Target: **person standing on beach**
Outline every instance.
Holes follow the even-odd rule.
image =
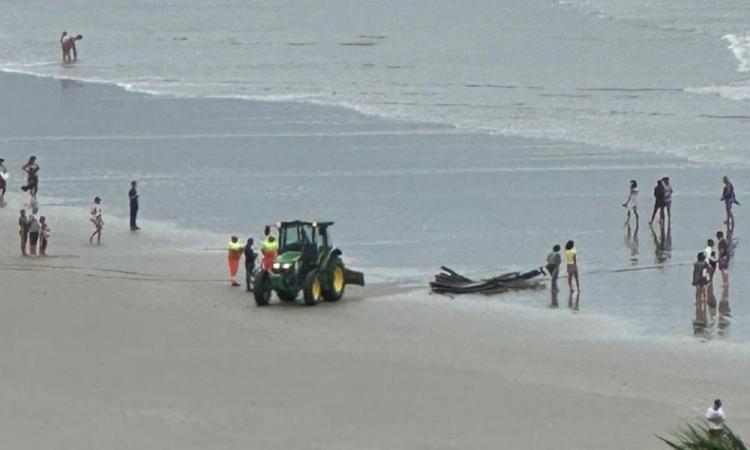
[[[239,262],[243,254],[244,248],[239,242],[238,236],[232,235],[228,247],[228,263],[231,287],[238,287],[241,285],[236,281],[236,277],[238,270]]]
[[[257,258],[257,254],[253,249],[254,240],[251,238],[249,238],[246,243],[244,250],[245,261],[246,279],[246,287],[247,291],[251,290],[253,282],[253,278],[255,274],[255,267]]]
[[[557,282],[559,274],[559,269],[562,262],[560,252],[560,245],[554,245],[553,250],[547,257],[546,271],[550,274],[551,278],[551,290],[556,293],[559,289],[558,288]]]
[[[577,252],[574,246],[574,241],[571,240],[566,243],[565,249],[565,253],[567,265],[567,269],[569,289],[573,292],[572,284],[572,280],[575,279],[576,285],[576,290],[580,292],[580,286],[577,262]]]
[[[625,226],[630,225],[630,212],[632,211],[635,216],[635,223],[636,229],[638,226],[638,182],[634,180],[630,180],[630,192],[628,195],[628,199],[622,204],[623,208],[626,208],[628,212],[628,216],[625,220]]]
[[[22,256],[27,257],[26,246],[28,241],[29,229],[30,224],[28,218],[27,218],[25,209],[21,209],[19,218],[18,222],[19,226],[19,232],[21,243],[21,250]]]
[[[724,186],[721,199],[725,203],[726,219],[724,223],[726,224],[728,230],[733,230],[735,222],[734,221],[734,217],[732,211],[732,206],[735,204],[740,205],[736,198],[734,189],[733,185],[729,180],[727,176],[724,176],[723,179]]]
[[[673,189],[670,183],[669,177],[663,177],[662,180],[664,191],[664,204],[663,209],[666,209],[666,215],[669,222],[671,225],[671,210]]]
[[[723,433],[724,429],[724,422],[726,421],[726,417],[722,407],[722,403],[720,399],[716,399],[711,407],[710,406],[705,415],[705,419],[709,424],[709,432],[719,434]]]
[[[278,251],[278,244],[274,236],[270,233],[270,229],[268,229],[268,233],[265,240],[261,243],[261,252],[263,256],[262,263],[262,269],[267,271],[270,270],[273,263],[277,255]]]
[[[648,225],[651,225],[656,215],[657,211],[660,213],[660,220],[663,224],[664,220],[664,199],[665,191],[663,181],[659,179],[655,188],[654,189],[654,206],[651,218]]]
[[[36,216],[38,212],[37,208],[33,207],[31,215],[28,216],[29,228],[29,252],[30,256],[36,256],[37,251],[37,245],[41,231],[41,227],[39,222]]]
[[[131,181],[131,188],[129,191],[129,199],[130,221],[130,231],[136,231],[140,229],[136,223],[137,216],[139,208],[139,196],[137,190],[137,181]]]
[[[64,31],[61,37],[61,43],[64,63],[69,63],[77,61],[77,54],[76,41],[80,40],[84,37],[80,34],[76,35],[68,34]],[[72,58],[70,57],[72,52]]]
[[[47,256],[46,252],[48,244],[49,239],[51,232],[47,224],[45,216],[40,216],[39,222],[41,226],[40,241],[40,245],[39,256]]]
[[[104,226],[103,217],[103,212],[101,206],[101,200],[98,196],[94,198],[94,203],[91,208],[90,213],[90,220],[94,226],[95,230],[90,237],[90,244],[93,244],[93,240],[96,235],[97,239],[97,245],[100,244],[102,232],[103,224]]]
[[[36,198],[38,190],[38,178],[39,166],[36,162],[36,156],[31,156],[27,162],[21,169],[27,174],[27,181],[26,185],[21,187],[22,190],[28,193],[30,197],[28,206],[33,206],[36,201]]]
[[[695,293],[695,301],[696,307],[705,307],[706,301],[706,286],[708,285],[709,281],[708,275],[709,269],[708,265],[705,260],[706,259],[704,251],[697,254],[697,259],[694,265],[692,283],[696,290]]]
[[[7,186],[7,182],[9,175],[6,167],[4,163],[4,159],[0,158],[0,208],[5,206],[4,196],[6,192]]]
[[[725,237],[723,231],[719,231],[715,234],[718,240],[717,247],[717,251],[718,267],[721,273],[722,277],[722,284],[727,286],[728,282],[728,272],[730,256],[730,252],[729,243]]]

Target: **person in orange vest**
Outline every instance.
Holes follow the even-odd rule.
[[[236,281],[236,277],[238,270],[240,260],[244,252],[244,246],[240,244],[237,236],[233,235],[230,239],[228,246],[228,262],[231,286],[238,287],[241,285]]]

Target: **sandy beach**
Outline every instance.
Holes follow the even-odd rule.
[[[425,123],[395,122],[331,107],[224,99],[181,98],[133,93],[109,85],[1,74],[2,99],[12,107],[1,113],[2,153],[13,172],[7,207],[0,211],[0,424],[3,447],[18,449],[60,448],[91,449],[249,449],[495,449],[627,449],[660,448],[656,436],[700,417],[714,398],[723,398],[729,424],[744,437],[750,433],[748,331],[746,260],[739,245],[730,276],[732,322],[722,333],[692,336],[691,262],[722,222],[717,183],[724,173],[747,179],[744,166],[703,165],[672,155],[618,152],[554,141],[513,138]],[[322,216],[336,220],[335,237],[352,266],[366,272],[369,285],[348,290],[344,301],[311,308],[277,303],[258,309],[246,291],[228,286],[224,248],[230,231],[246,236],[278,218]],[[572,309],[564,286],[555,310],[546,291],[452,298],[428,294],[427,282],[443,263],[474,276],[538,267],[553,243],[574,238],[580,250],[583,290]],[[35,154],[42,165],[39,203],[53,230],[48,258],[20,257],[16,219],[23,201],[16,162]],[[652,180],[667,173],[675,182],[675,222],[668,239],[646,225]],[[628,239],[621,206],[631,177],[642,180],[640,238]],[[104,198],[105,226],[102,246],[90,246],[87,206],[95,194]],[[138,179],[142,195],[141,233],[128,232],[126,192],[131,179]],[[738,243],[747,228],[738,212]]]
[[[606,319],[563,311],[499,308],[495,302],[473,298],[449,300],[428,296],[425,290],[383,284],[351,289],[343,302],[310,307],[277,304],[257,309],[243,289],[232,289],[224,279],[224,255],[196,255],[155,243],[146,235],[129,234],[125,220],[108,221],[102,246],[89,246],[85,221],[56,220],[49,258],[27,259],[16,256],[17,236],[12,213],[21,203],[17,194],[0,217],[3,300],[0,304],[0,387],[3,446],[16,449],[61,448],[93,449],[318,448],[461,449],[520,448],[630,449],[659,447],[654,435],[699,416],[716,395],[724,400],[730,423],[741,435],[750,432],[750,387],[744,375],[749,368],[746,346],[711,342],[596,339],[609,324]]]

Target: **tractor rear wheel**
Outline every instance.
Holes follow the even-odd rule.
[[[320,301],[322,289],[321,284],[319,280],[317,271],[311,271],[305,278],[303,293],[304,293],[304,300],[306,305],[311,306],[316,305]]]
[[[269,304],[271,296],[271,284],[267,271],[259,271],[255,276],[253,283],[253,293],[257,306],[265,306]]]
[[[344,266],[340,258],[336,257],[329,262],[327,271],[328,273],[327,281],[323,287],[322,295],[325,300],[331,302],[338,301],[343,297],[345,288],[345,275]]]

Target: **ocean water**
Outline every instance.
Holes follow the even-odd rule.
[[[95,0],[72,0],[55,5],[41,0],[3,1],[0,21],[0,69],[54,77],[117,83],[132,90],[182,96],[212,96],[270,100],[287,100],[341,106],[384,117],[445,124],[469,130],[582,143],[617,151],[634,150],[673,154],[710,164],[745,164],[749,114],[746,99],[750,96],[749,11],[742,0],[719,0],[708,3],[660,0],[647,3],[632,0],[416,1],[309,0],[304,2],[235,0],[203,1],[112,0],[104,12]],[[79,65],[61,66],[58,40],[62,30],[83,34]]]
[[[733,177],[742,201],[749,169],[747,162],[749,79],[747,11],[739,1],[719,1],[709,7],[669,0],[640,5],[632,1],[518,1],[400,2],[111,1],[105,11],[93,0],[72,0],[60,5],[33,0],[24,3],[2,1],[0,70],[11,72],[0,77],[0,150],[14,170],[30,153],[40,157],[41,204],[69,205],[83,211],[95,194],[104,198],[105,214],[127,215],[126,193],[130,179],[139,179],[144,233],[165,233],[185,239],[186,249],[219,253],[228,232],[256,237],[262,226],[282,218],[335,219],[334,236],[350,264],[366,270],[369,281],[391,281],[424,285],[441,264],[478,275],[540,266],[552,244],[576,239],[584,275],[580,310],[620,318],[638,332],[683,336],[692,334],[691,262],[722,223],[721,175]],[[674,227],[667,239],[645,225],[654,180],[669,174],[676,189]],[[623,203],[631,177],[640,181],[642,222],[636,238],[623,227]],[[63,30],[83,34],[77,65],[60,65],[59,34]],[[749,307],[733,302],[733,324],[722,336],[741,341],[750,340]],[[551,303],[547,294],[536,292],[503,297],[514,304],[544,307]],[[747,291],[749,282],[738,275],[732,279],[731,299]],[[732,270],[741,275],[747,264],[740,245]],[[736,236],[741,240],[747,225],[740,214]]]

